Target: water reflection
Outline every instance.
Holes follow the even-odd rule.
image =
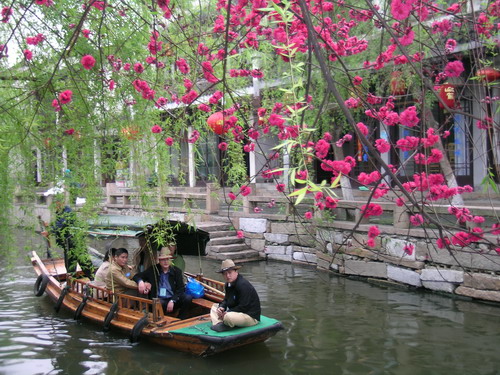
[[[278,318],[284,323],[285,329],[267,342],[238,349],[208,358],[199,358],[144,342],[131,345],[127,336],[113,331],[104,333],[100,326],[83,321],[75,321],[70,313],[62,311],[56,314],[48,297],[37,298],[33,294],[34,274],[24,255],[18,261],[19,266],[12,270],[0,269],[0,374],[187,374],[346,374],[500,374],[500,361],[496,352],[500,333],[500,308],[496,306],[454,299],[440,295],[387,288],[315,271],[311,268],[281,263],[248,263],[240,270],[255,286],[261,298],[263,313]],[[219,262],[204,259],[201,265],[206,276],[216,278],[221,276],[214,272],[219,266]],[[186,259],[190,271],[199,271],[199,263],[197,259]]]

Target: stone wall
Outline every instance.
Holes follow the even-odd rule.
[[[436,248],[429,240],[429,234],[420,229],[412,229],[409,237],[393,226],[378,226],[382,234],[376,238],[375,247],[370,248],[365,245],[369,225],[363,224],[358,227],[354,235],[350,235],[353,223],[340,222],[325,227],[305,226],[281,219],[239,217],[239,229],[244,232],[247,245],[259,252],[261,256],[267,259],[305,264],[344,275],[379,279],[416,288],[421,288],[489,301],[500,302],[500,255],[486,245],[479,243],[472,249],[464,250],[457,247],[451,251]],[[414,245],[414,251],[410,254],[404,250],[407,244]],[[489,240],[496,241],[495,236]]]

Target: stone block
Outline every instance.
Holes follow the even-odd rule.
[[[305,227],[299,224],[298,224],[291,222],[272,222],[271,225],[271,232],[273,233],[290,234],[301,234],[314,233],[314,231],[309,227]]]
[[[285,255],[286,253],[286,246],[266,246],[264,250],[265,253],[268,254],[272,254]]]
[[[438,249],[435,244],[418,241],[416,245],[416,259],[420,261],[425,261],[440,264],[454,266],[461,266],[467,268],[471,268],[471,253],[466,251],[460,250],[454,250],[453,249],[451,253],[448,249]]]
[[[293,252],[293,260],[295,260],[310,263],[315,263],[316,265],[317,261],[316,254],[302,252],[298,251],[300,252]]]
[[[414,271],[403,268],[390,265],[387,265],[387,277],[392,280],[400,282],[406,284],[418,287],[422,287],[422,283],[420,278],[420,274]]]
[[[421,277],[422,285],[427,288],[433,290],[440,291],[444,291],[449,293],[453,293],[456,289],[457,285],[463,282],[463,278],[464,272],[460,271],[444,269],[432,268],[427,268],[422,270]]]
[[[369,277],[387,278],[387,268],[386,264],[379,262],[369,262],[347,259],[344,264],[345,270],[345,274],[362,276]]]
[[[316,233],[316,237],[318,241],[335,242],[335,238],[336,232],[331,230],[321,229],[323,228],[318,228]]]
[[[284,244],[289,242],[289,235],[287,234],[267,233],[264,233],[264,237],[268,242],[280,244]]]
[[[258,233],[262,233],[266,232],[267,228],[267,219],[253,218],[240,218],[240,230],[242,230],[246,232]]]
[[[264,239],[264,234],[262,233],[257,233],[245,232],[245,238],[254,239]]]
[[[343,256],[338,255],[336,256],[318,251],[316,252],[317,266],[317,267],[322,269],[338,271],[339,267],[339,263],[343,264],[342,257]]]
[[[484,270],[489,271],[500,271],[500,255],[493,250],[482,253],[477,252],[471,253],[471,268]]]
[[[455,293],[460,295],[467,296],[473,298],[491,301],[498,302],[500,302],[500,291],[492,291],[478,290],[476,289],[463,286],[458,286],[460,287],[456,288]]]
[[[412,243],[405,240],[396,239],[388,237],[384,239],[385,244],[385,251],[390,255],[402,258],[408,260],[415,260],[416,255],[415,251],[410,255],[405,252],[404,247],[408,244]]]
[[[306,247],[299,246],[295,245],[291,245],[291,251],[294,252],[299,252],[312,253],[316,254],[317,250],[316,248]]]
[[[306,235],[297,235],[293,234],[289,236],[289,242],[301,245],[302,246],[314,247],[315,246],[317,242],[314,236],[305,234]]]
[[[500,291],[500,276],[486,275],[487,274],[475,273],[470,274],[465,272],[463,286],[476,289],[485,290],[495,290]]]
[[[464,272],[462,271],[445,269],[433,267],[429,267],[422,270],[421,275],[421,281],[431,281],[448,282],[452,283],[459,284],[463,283],[464,279]]]
[[[266,241],[263,239],[251,239],[250,242],[250,246],[253,250],[260,251],[264,251],[266,246],[265,247]]]
[[[266,253],[268,259],[283,261],[287,262],[291,262],[292,260],[292,259],[291,255],[270,254],[268,254]]]

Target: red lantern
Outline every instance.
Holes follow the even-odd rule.
[[[390,87],[392,95],[404,95],[406,92],[407,88],[405,83],[402,79],[402,72],[398,71],[391,72]]]
[[[209,116],[207,120],[207,123],[211,130],[218,135],[222,135],[228,131],[224,128],[224,116],[223,112],[216,112]]]
[[[439,89],[439,96],[447,106],[451,109],[455,108],[456,102],[456,94],[455,87],[448,83],[444,83]],[[443,104],[439,101],[439,106],[442,110],[443,109],[445,108]]]
[[[487,68],[480,69],[476,72],[476,76],[483,80],[487,82],[492,82],[497,80],[500,79],[500,71],[490,67],[485,67]]]

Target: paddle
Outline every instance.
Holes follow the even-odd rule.
[[[52,258],[52,255],[50,249],[51,249],[51,245],[49,237],[42,234],[44,232],[48,233],[45,223],[42,219],[40,215],[38,217],[39,223],[41,230],[42,237],[44,237],[46,241],[47,251],[46,249],[47,258]]]

